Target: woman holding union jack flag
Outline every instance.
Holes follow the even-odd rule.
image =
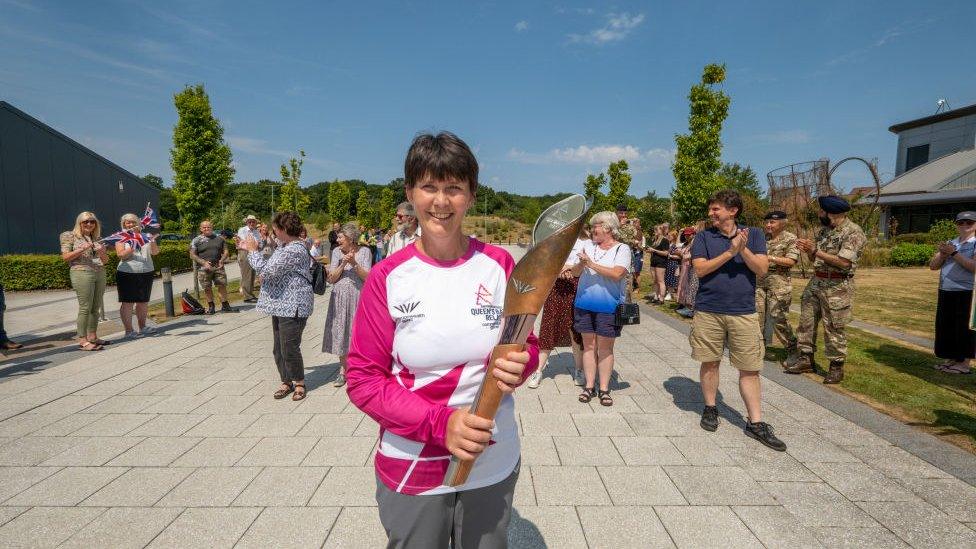
[[[148,309],[154,274],[154,267],[152,256],[159,254],[159,247],[151,235],[142,232],[142,220],[134,214],[128,213],[121,217],[120,239],[116,241],[115,248],[119,261],[116,277],[121,319],[125,329],[125,339],[131,339],[154,332],[154,327],[146,325]],[[131,320],[134,308],[138,325],[138,332],[134,327]]]
[[[81,350],[88,351],[100,351],[106,342],[97,337],[97,328],[99,319],[103,310],[103,297],[106,283],[105,264],[108,260],[105,246],[100,239],[100,224],[94,213],[85,211],[78,215],[73,230],[64,232],[60,236],[62,258],[70,265],[70,279],[79,301],[77,333]]]

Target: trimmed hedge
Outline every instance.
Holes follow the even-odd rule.
[[[62,260],[59,254],[34,255],[8,255],[0,256],[0,279],[6,290],[15,291],[50,289],[71,289],[68,264]],[[165,242],[160,244],[160,253],[153,258],[157,276],[161,267],[170,267],[174,273],[192,270],[192,263],[188,254],[188,242]],[[114,251],[109,251],[109,263],[106,265],[107,283],[114,286],[118,259]],[[231,253],[237,253],[232,243],[228,243]]]
[[[927,265],[936,250],[935,246],[927,244],[899,243],[891,250],[890,259],[891,265],[900,267],[919,266]]]

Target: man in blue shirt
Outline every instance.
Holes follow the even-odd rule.
[[[765,274],[768,269],[766,242],[761,230],[736,224],[736,218],[743,208],[741,196],[733,190],[720,190],[710,197],[707,204],[712,226],[697,235],[692,246],[692,265],[699,279],[699,288],[695,303],[696,311],[689,340],[693,358],[701,362],[700,377],[705,406],[700,424],[706,431],[715,431],[719,425],[716,399],[719,383],[719,365],[727,342],[731,364],[739,370],[739,389],[749,414],[744,432],[774,450],[785,451],[786,445],[773,434],[772,428],[761,420],[761,389],[759,373],[763,366],[764,344],[755,306],[756,276]]]

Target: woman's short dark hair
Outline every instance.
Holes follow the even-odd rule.
[[[304,227],[300,217],[297,213],[290,211],[283,211],[276,214],[272,220],[272,224],[280,229],[284,230],[289,236],[298,237],[301,231]]]
[[[407,153],[404,168],[406,188],[411,188],[419,181],[427,176],[440,181],[449,180],[466,181],[472,194],[477,191],[479,168],[476,158],[466,143],[451,132],[443,131],[435,135],[423,132],[415,137]]]
[[[736,214],[737,216],[743,212],[743,202],[739,193],[731,189],[724,189],[716,192],[709,197],[707,202],[706,207],[710,207],[714,203],[720,203],[727,209],[736,208]]]

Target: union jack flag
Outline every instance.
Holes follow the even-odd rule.
[[[143,228],[160,228],[160,223],[156,214],[147,202],[145,213],[141,221]]]
[[[144,245],[152,241],[154,237],[150,234],[133,231],[119,231],[102,239],[103,242],[111,244],[119,242],[125,244],[129,244],[136,249],[140,249]]]

